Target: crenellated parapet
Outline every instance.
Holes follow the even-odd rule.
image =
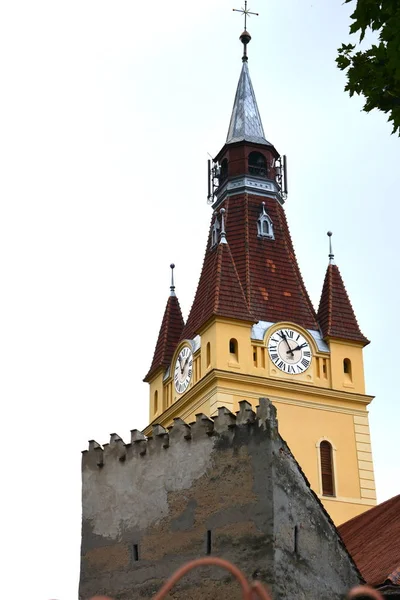
[[[83,455],[82,484],[82,534],[80,598],[84,600],[98,594],[119,598],[151,600],[167,577],[179,566],[191,559],[210,554],[224,558],[238,565],[249,578],[255,576],[272,589],[277,600],[300,596],[313,600],[343,598],[347,589],[359,581],[359,576],[331,520],[313,491],[278,430],[276,407],[266,398],[260,398],[256,408],[243,399],[236,414],[221,406],[212,419],[200,412],[190,424],[177,417],[169,429],[155,423],[149,437],[137,430],[131,430],[131,441],[127,443],[116,433],[111,434],[109,442],[103,446],[92,440]],[[239,589],[222,583],[219,572],[196,576],[178,586],[176,599],[212,597],[218,600],[238,597]]]
[[[89,441],[88,450],[83,451],[83,463],[88,466],[102,468],[109,462],[118,461],[122,462],[134,458],[143,458],[168,450],[172,444],[195,444],[198,439],[227,437],[232,439],[237,428],[245,426],[256,429],[268,429],[272,432],[277,432],[277,426],[276,409],[268,398],[259,398],[259,404],[254,412],[251,404],[245,400],[239,402],[239,411],[233,413],[224,407],[219,407],[216,416],[210,418],[202,413],[196,414],[196,420],[189,424],[179,418],[174,419],[173,426],[165,428],[158,424],[153,424],[152,435],[147,437],[140,431],[136,429],[131,430],[131,441],[127,443],[116,433],[110,434],[110,441],[102,446],[94,440]]]

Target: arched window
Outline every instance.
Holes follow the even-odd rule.
[[[220,225],[217,217],[215,217],[214,224],[213,222],[211,233],[211,247],[215,246],[218,242],[219,238]]]
[[[154,414],[157,414],[158,410],[158,393],[157,389],[154,393]]]
[[[210,342],[207,343],[206,352],[206,362],[207,368],[210,367],[211,363],[211,351]]]
[[[343,370],[345,377],[348,381],[352,381],[352,371],[351,360],[347,358],[346,357],[343,361]]]
[[[249,174],[255,175],[261,177],[267,177],[268,174],[266,158],[259,152],[250,152],[248,159],[248,168]]]
[[[227,177],[228,175],[228,160],[225,158],[221,163],[221,167],[219,183],[221,184]]]
[[[335,496],[334,483],[333,462],[333,458],[332,445],[327,441],[325,440],[320,443],[320,458],[321,470],[322,492],[323,496]]]
[[[237,361],[238,361],[238,343],[236,339],[232,338],[229,342],[229,350],[231,358]]]
[[[257,223],[258,237],[265,238],[274,239],[273,226],[272,220],[267,213],[265,207],[265,202],[262,202],[262,210],[259,216]]]

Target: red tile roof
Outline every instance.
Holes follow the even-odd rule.
[[[341,276],[338,267],[333,264],[329,264],[326,274],[320,301],[318,312],[318,318],[324,338],[328,336],[349,340],[360,341],[365,345],[369,343],[368,339],[361,332],[351,304]]]
[[[163,318],[156,345],[152,363],[149,371],[143,381],[148,381],[160,367],[167,368],[171,361],[173,354],[180,339],[184,325],[184,321],[182,315],[180,305],[177,297],[173,295],[169,297]]]
[[[348,550],[354,559],[366,582],[373,586],[378,586],[387,582],[400,586],[400,494],[341,525],[338,529],[343,540]]]
[[[250,313],[241,283],[234,263],[229,245],[220,243],[206,252],[201,275],[194,302],[186,325],[182,333],[182,338],[193,338],[201,326],[207,322],[212,316],[219,316],[254,322],[254,318]]]
[[[226,199],[223,205],[226,210],[225,217],[227,239],[232,259],[232,267],[237,274],[239,283],[235,282],[235,288],[243,290],[246,307],[240,294],[236,301],[240,306],[236,306],[230,294],[222,295],[219,299],[219,314],[239,319],[238,312],[251,314],[255,323],[260,320],[273,322],[282,321],[294,322],[308,329],[319,329],[316,314],[305,287],[296,259],[284,211],[278,200],[243,194]],[[214,266],[213,255],[215,251],[210,246],[211,228],[199,284],[184,333],[185,337],[192,338],[209,317],[209,310],[204,307],[205,297],[209,289],[216,284],[214,280],[217,272]],[[274,229],[274,239],[260,238],[257,231],[257,222],[262,210],[262,202],[265,202],[265,209],[272,221]]]

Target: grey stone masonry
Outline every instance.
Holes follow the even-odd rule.
[[[106,594],[118,600],[147,600],[153,597],[167,578],[180,566],[189,560],[210,554],[230,560],[240,568],[249,579],[258,578],[269,588],[274,599],[340,600],[351,586],[360,582],[361,578],[333,523],[313,491],[286,444],[279,435],[275,408],[268,399],[261,398],[256,413],[248,402],[242,401],[236,415],[225,408],[219,408],[217,416],[211,419],[202,414],[197,415],[194,423],[187,424],[178,418],[168,430],[156,424],[149,439],[136,429],[131,432],[131,442],[127,444],[116,434],[111,435],[109,444],[102,446],[92,440],[82,460],[82,536],[80,598],[86,600],[95,594]],[[241,599],[240,587],[222,570],[207,567],[190,573],[169,597],[178,600]]]

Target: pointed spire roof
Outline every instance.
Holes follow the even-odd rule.
[[[218,316],[252,322],[256,321],[249,309],[229,245],[225,237],[221,236],[221,240],[219,244],[206,252],[200,279],[193,304],[185,327],[182,334],[181,339],[194,337],[198,332],[200,327],[206,323],[213,316]]]
[[[319,330],[316,314],[305,287],[297,262],[283,208],[275,199],[245,195],[229,197],[224,201],[225,215],[225,223],[228,257],[223,256],[224,261],[229,258],[231,266],[223,264],[222,276],[218,268],[216,255],[221,249],[211,245],[213,228],[216,215],[212,217],[209,236],[201,275],[193,304],[181,338],[193,338],[209,316],[211,300],[223,285],[228,292],[218,295],[218,310],[213,313],[235,318],[238,313],[242,314],[244,320],[276,322],[287,321],[296,323],[307,329]],[[257,223],[263,207],[272,221],[274,237],[270,239],[260,238],[257,234]],[[233,273],[229,280],[226,275],[229,266]]]
[[[243,64],[239,80],[232,112],[226,143],[229,144],[241,141],[245,141],[272,146],[266,139],[255,95],[250,77],[247,60]]]
[[[179,302],[174,290],[171,289],[171,293],[168,299],[157,341],[151,366],[149,371],[144,379],[147,383],[160,367],[167,368],[171,362],[173,354],[180,339],[184,326],[184,322]]]
[[[322,331],[323,337],[330,337],[356,341],[360,342],[366,345],[370,342],[361,332],[349,298],[338,267],[333,262],[333,257],[328,266],[321,296],[317,317]]]

